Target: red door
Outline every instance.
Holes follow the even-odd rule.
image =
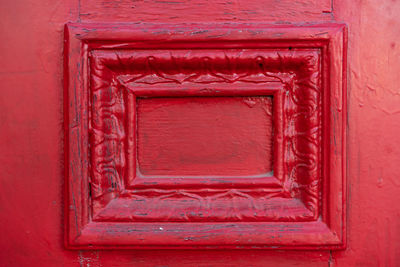
[[[287,1],[226,2],[204,1],[89,1],[2,3],[1,119],[1,241],[0,266],[327,266],[396,266],[400,263],[397,164],[400,152],[396,144],[399,127],[398,59],[399,53],[399,5],[394,2]]]

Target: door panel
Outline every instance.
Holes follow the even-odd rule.
[[[0,161],[1,165],[0,186],[0,265],[7,266],[241,266],[397,266],[399,261],[400,227],[398,209],[400,190],[397,178],[400,150],[397,144],[400,118],[398,89],[400,65],[398,61],[400,37],[400,5],[393,1],[243,1],[63,1],[27,1],[3,1],[0,5],[1,34],[0,51],[2,62],[0,69],[1,92],[0,99]],[[347,162],[347,249],[342,251],[323,250],[319,251],[245,250],[179,250],[65,250],[64,245],[64,218],[68,211],[64,207],[67,197],[64,193],[66,175],[64,170],[68,163],[64,161],[65,145],[63,104],[65,100],[63,92],[63,68],[64,25],[68,22],[187,23],[235,23],[258,22],[285,25],[295,25],[334,23],[345,23],[349,27],[348,62]]]

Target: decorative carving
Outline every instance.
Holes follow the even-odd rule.
[[[303,206],[299,204],[299,200],[291,197],[279,188],[273,189],[198,189],[186,190],[182,189],[174,190],[153,189],[129,191],[123,192],[98,213],[94,217],[94,221],[152,221],[181,222],[203,222],[212,221],[216,222],[245,221],[309,221],[313,219],[313,213]]]
[[[104,207],[105,203],[102,195],[112,192],[117,195],[124,189],[126,136],[125,129],[126,124],[125,91],[136,86],[145,85],[150,87],[162,84],[237,84],[242,83],[255,84],[280,83],[284,86],[283,101],[283,177],[278,177],[282,184],[282,194],[301,199],[304,204],[316,215],[319,209],[319,187],[321,171],[320,147],[321,135],[321,74],[320,53],[318,48],[300,51],[261,50],[195,51],[184,50],[168,51],[114,51],[94,50],[91,54],[91,90],[92,108],[91,131],[92,193],[95,202],[97,197]],[[248,206],[251,210],[252,204],[261,201],[256,196],[252,196]],[[225,189],[224,193],[234,199],[230,189]],[[199,191],[195,198],[202,198],[203,191]],[[243,218],[238,210],[237,218]],[[208,203],[203,198],[202,203]],[[136,192],[135,197],[141,196]]]
[[[225,24],[183,24],[179,25],[72,23],[65,27],[64,67],[65,105],[65,167],[66,186],[65,225],[66,247],[74,249],[162,249],[166,248],[215,249],[341,249],[345,247],[346,161],[346,26],[339,24],[307,25]],[[272,99],[273,137],[273,172],[257,177],[154,177],[136,172],[136,126],[131,127],[135,121],[137,97],[186,97],[208,96],[241,97],[248,98],[266,96]]]
[[[123,91],[113,79],[108,80],[104,73],[104,66],[100,65],[92,65],[91,80],[91,118],[90,122],[91,172],[92,176],[91,183],[92,195],[95,199],[106,193],[117,191],[122,191],[123,175],[125,164],[124,146],[125,134],[125,128],[124,124],[125,118],[125,109]]]

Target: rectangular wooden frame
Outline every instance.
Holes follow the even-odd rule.
[[[126,186],[133,189],[154,187],[161,188],[172,188],[185,187],[189,188],[204,187],[217,187],[221,186],[225,187],[233,183],[237,187],[250,187],[254,185],[275,186],[280,186],[279,180],[283,179],[275,176],[251,177],[240,176],[238,177],[225,177],[221,176],[215,177],[184,178],[164,177],[163,178],[147,176],[143,177],[136,174],[131,177],[126,177]],[[277,87],[265,88],[266,86],[254,86],[243,88],[230,88],[219,86],[213,88],[218,92],[217,96],[273,96],[273,113],[276,118],[282,117],[282,88]],[[172,96],[176,97],[195,96],[215,96],[215,93],[209,91],[201,94],[199,91],[191,92],[185,90],[157,87],[157,91],[152,89],[138,91],[133,88],[127,89],[131,91],[133,96],[128,105],[132,106],[131,103],[135,101],[137,97],[165,97]],[[281,139],[276,138],[274,144],[274,159],[278,159],[274,161],[273,173],[276,175],[281,175],[279,170],[282,154],[282,144]],[[274,128],[274,136],[282,136],[282,125],[277,125]],[[136,170],[135,166],[128,166],[128,169],[133,167],[133,170],[127,172],[133,174]],[[132,158],[130,162],[136,162],[136,158]],[[277,123],[282,120],[276,119]],[[134,150],[136,148],[127,148]],[[135,112],[132,113],[136,116]]]
[[[191,25],[144,25],[122,24],[68,24],[65,31],[65,121],[66,203],[65,207],[66,247],[76,249],[105,248],[109,249],[124,248],[137,249],[180,248],[191,249],[202,248],[329,249],[341,249],[345,247],[345,211],[344,206],[346,197],[345,180],[346,71],[346,28],[340,24],[331,24],[303,26],[254,24],[208,25],[195,24]],[[316,192],[323,197],[310,209],[311,217],[290,221],[283,219],[268,221],[257,219],[238,221],[203,222],[194,220],[187,222],[163,221],[135,222],[102,220],[96,219],[97,214],[108,206],[113,210],[112,204],[132,193],[126,192],[110,192],[99,197],[95,195],[96,187],[89,175],[90,169],[89,147],[90,113],[91,106],[88,91],[90,84],[90,66],[88,60],[93,50],[132,49],[141,49],[238,49],[317,49],[321,51],[322,87],[321,168],[322,179]],[[227,89],[227,95],[237,95]],[[135,94],[140,94],[140,90],[135,89]],[[182,181],[182,185],[187,186],[187,181]],[[160,26],[165,30],[160,33]],[[169,88],[166,94],[172,93]]]

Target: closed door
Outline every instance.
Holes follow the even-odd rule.
[[[1,266],[380,266],[398,266],[400,261],[398,205],[400,187],[397,176],[400,151],[397,144],[399,127],[399,23],[400,5],[392,1],[179,1],[26,1],[1,3],[1,34],[0,155],[1,169],[0,182]]]

